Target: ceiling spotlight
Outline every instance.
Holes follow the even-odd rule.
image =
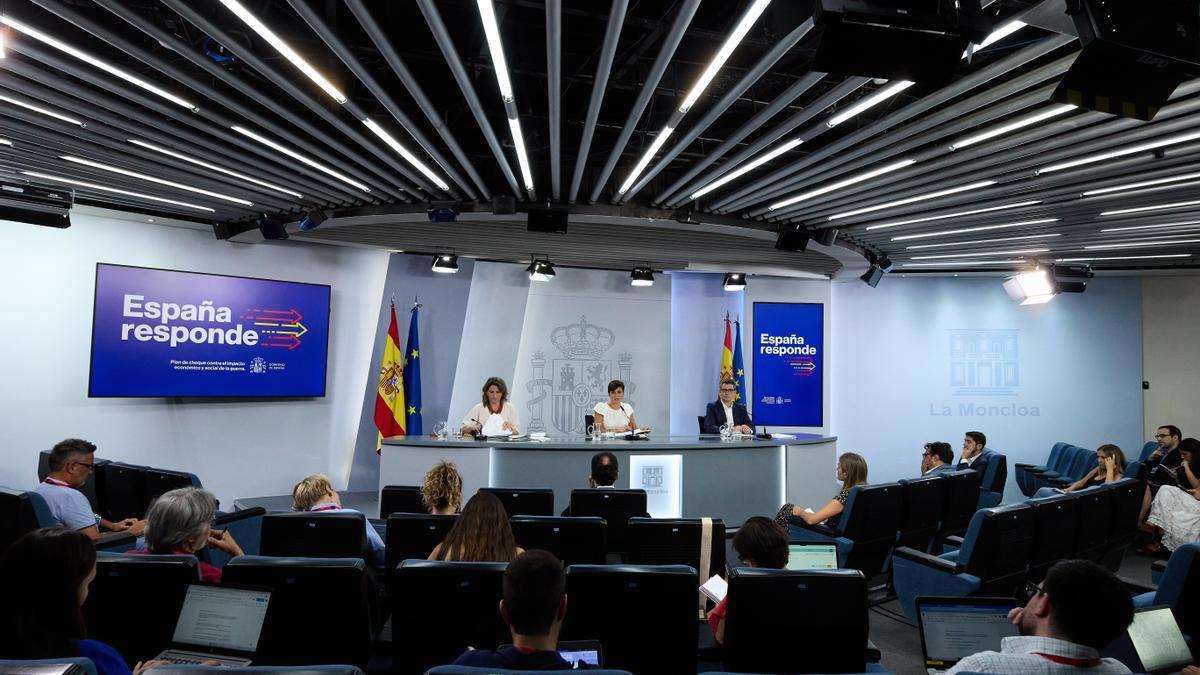
[[[454,254],[440,254],[433,257],[432,271],[436,273],[452,274],[457,272],[459,268],[457,262],[458,256]]]
[[[631,285],[637,287],[645,287],[652,286],[654,282],[653,271],[651,267],[634,267],[631,273]]]
[[[878,284],[884,274],[884,270],[877,265],[872,264],[868,270],[860,277],[860,279],[874,289]]]
[[[299,231],[309,231],[318,228],[324,221],[328,219],[328,212],[322,209],[312,209],[307,211],[304,217],[299,224]]]
[[[1041,304],[1048,302],[1056,295],[1050,276],[1045,269],[1039,269],[1034,271],[1022,273],[1006,279],[1003,283],[1003,287],[1011,299],[1022,305]]]
[[[747,284],[745,273],[727,273],[724,278],[724,283],[723,287],[725,291],[741,291],[745,289]]]
[[[530,280],[534,281],[549,282],[556,274],[553,265],[548,259],[534,259],[527,268]]]

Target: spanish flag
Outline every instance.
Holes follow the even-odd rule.
[[[391,319],[384,347],[379,377],[374,417],[378,432],[377,441],[377,453],[381,452],[381,442],[384,437],[400,436],[405,435],[406,408],[403,380],[403,355],[398,347],[399,337],[394,302],[391,307]]]
[[[731,332],[731,323],[728,314],[725,319],[725,329],[724,342],[721,359],[720,370],[720,381],[727,379],[733,378],[733,344]]]

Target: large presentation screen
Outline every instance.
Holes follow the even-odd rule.
[[[753,306],[753,361],[751,401],[754,421],[760,429],[765,426],[795,426],[816,427],[823,426],[823,303],[789,303],[755,302]]]
[[[89,397],[320,397],[325,395],[330,303],[330,286],[97,263],[89,386]]]

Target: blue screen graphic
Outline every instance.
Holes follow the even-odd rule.
[[[102,264],[97,264],[89,388],[90,397],[322,397],[325,393],[331,287],[311,284]]]
[[[754,420],[757,426],[823,426],[823,303],[772,303],[756,302],[753,306],[753,329],[752,346],[753,356],[752,399]]]

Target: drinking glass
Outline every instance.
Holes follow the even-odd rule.
[[[439,421],[434,428],[434,433],[436,437],[440,440],[445,440],[448,434],[447,429],[448,429],[448,425],[446,421]]]

